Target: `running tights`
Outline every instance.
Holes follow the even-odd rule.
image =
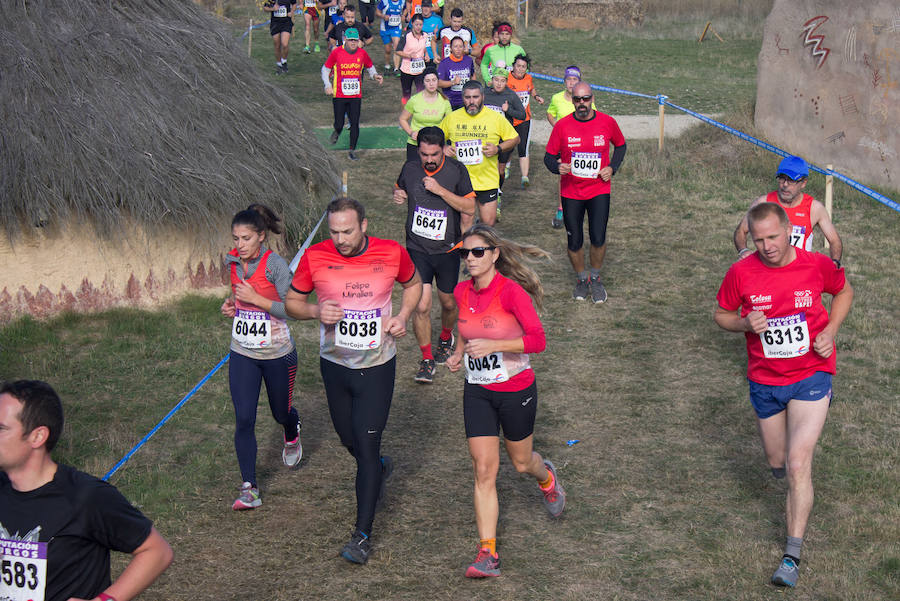
[[[333,104],[334,124],[333,122],[334,131],[340,134],[344,128],[345,116],[348,115],[350,126],[350,143],[349,148],[353,151],[356,147],[359,135],[359,129],[361,110],[361,97],[349,98],[338,98],[336,97],[332,99]]]

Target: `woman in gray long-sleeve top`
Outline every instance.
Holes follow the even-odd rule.
[[[509,72],[506,68],[493,67],[490,85],[484,88],[484,107],[504,114],[511,124],[514,119],[526,119],[526,112],[524,106],[516,93],[507,87]],[[498,154],[498,166],[500,178],[500,188],[502,189],[506,176],[506,167],[513,150],[508,151]]]

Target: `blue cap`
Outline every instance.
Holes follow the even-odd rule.
[[[809,169],[807,163],[803,158],[796,156],[790,156],[783,159],[779,165],[776,177],[783,175],[793,180],[799,180],[809,175]]]

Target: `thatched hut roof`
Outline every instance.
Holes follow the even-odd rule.
[[[280,212],[291,230],[299,230],[333,193],[338,182],[335,167],[313,135],[297,104],[283,91],[265,82],[241,49],[233,33],[193,3],[176,0],[67,0],[13,0],[0,4],[0,221],[13,241],[21,228],[39,224],[62,229],[69,222],[92,222],[101,235],[110,235],[127,219],[156,230],[169,227],[189,228],[201,238],[222,241],[222,220],[252,202],[264,202]]]

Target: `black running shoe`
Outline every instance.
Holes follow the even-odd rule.
[[[414,377],[415,382],[431,384],[433,381],[435,373],[435,359],[422,359],[419,365],[419,369]]]
[[[455,341],[455,337],[451,334],[450,340],[439,340],[437,349],[434,354],[435,363],[438,365],[444,365],[451,354],[452,354]]]
[[[371,552],[371,544],[368,537],[357,528],[352,534],[350,539],[341,552],[341,556],[348,561],[358,564],[365,564]]]

